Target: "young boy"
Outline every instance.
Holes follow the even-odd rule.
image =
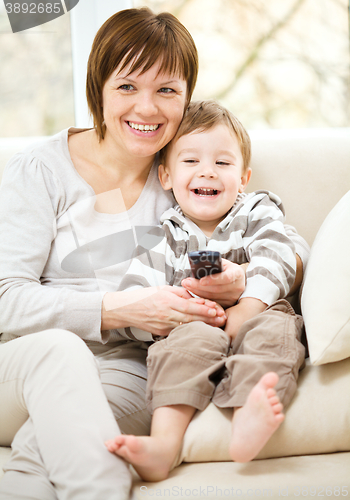
[[[149,348],[147,401],[153,414],[150,436],[119,436],[106,443],[108,449],[129,461],[144,480],[156,481],[166,478],[180,448],[185,431],[196,410],[204,410],[211,400],[218,406],[234,408],[229,448],[231,459],[241,462],[252,460],[260,451],[284,419],[283,406],[289,403],[294,393],[299,370],[304,360],[304,348],[300,342],[302,321],[284,299],[294,282],[296,265],[294,245],[285,233],[283,222],[284,215],[282,205],[278,197],[266,191],[244,194],[251,175],[249,136],[241,124],[231,113],[213,101],[191,103],[175,137],[160,156],[159,176],[163,189],[172,189],[178,205],[164,213],[161,219],[162,227],[151,231],[156,244],[150,252],[148,243],[141,243],[120,288],[170,284],[176,286],[191,273],[187,252],[204,249],[220,251],[224,258],[239,264],[249,262],[246,275],[246,288],[239,301],[226,310],[227,320],[225,330],[197,322],[182,324]],[[130,328],[124,334],[130,337],[134,329]]]

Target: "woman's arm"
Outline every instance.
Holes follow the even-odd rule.
[[[69,274],[62,271],[58,261],[54,268],[56,283],[61,278],[61,286],[43,286],[45,282],[50,281],[52,269],[47,269],[49,255],[54,256],[51,265],[58,260],[56,250],[52,245],[55,237],[54,229],[56,220],[57,206],[64,198],[64,193],[60,182],[40,161],[30,154],[19,154],[14,157],[6,167],[0,189],[0,232],[1,236],[0,253],[0,331],[4,340],[52,328],[60,328],[73,331],[84,339],[101,340],[100,326],[101,316],[101,307],[103,295],[100,291],[80,291],[78,287],[63,287],[64,276],[69,283]]]
[[[297,233],[296,229],[292,226],[285,224],[285,230],[287,235],[293,242],[295,247],[296,253],[296,260],[297,264],[296,273],[296,277],[293,285],[288,295],[290,296],[297,292],[302,282],[303,278],[310,254],[310,248],[304,238]]]
[[[288,294],[288,296],[292,296],[299,288],[302,282],[303,276],[303,263],[299,255],[297,253],[296,256],[296,274],[293,286],[291,288]]]
[[[104,298],[101,319],[101,330],[134,327],[150,333],[149,341],[153,339],[151,334],[164,336],[169,334],[171,330],[181,323],[188,323],[192,321],[202,321],[212,325],[220,327],[225,324],[226,318],[223,309],[214,302],[204,299],[194,299],[184,288],[171,286],[141,288],[136,290],[107,293]]]
[[[78,278],[61,267],[59,256],[60,250],[55,232],[57,215],[61,214],[67,198],[66,192],[61,182],[43,163],[33,156],[20,154],[12,160],[5,170],[0,190],[0,233],[2,237],[0,248],[0,330],[3,340],[9,340],[16,337],[52,328],[59,328],[72,331],[85,340],[105,342],[109,339],[106,329],[133,325],[152,330],[156,333],[168,331],[177,323],[198,319],[209,321],[215,316],[224,315],[211,304],[197,303],[184,298],[177,292],[158,291],[153,297],[144,296],[126,308],[128,297],[124,292],[119,292],[116,307],[107,310],[102,302],[107,293],[99,289],[97,278],[85,279],[85,275]],[[72,231],[62,234],[69,245],[72,238]],[[220,323],[212,323],[221,325],[225,322],[221,319]],[[155,314],[160,318],[154,319]]]

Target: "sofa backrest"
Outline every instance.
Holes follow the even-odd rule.
[[[326,216],[339,200],[350,188],[350,127],[338,129],[303,129],[254,131],[250,133],[252,141],[252,177],[247,190],[266,189],[275,193],[282,199],[286,212],[286,221],[295,227],[311,246],[317,232]]]
[[[250,132],[252,143],[252,178],[247,188],[247,192],[259,189],[266,189],[278,194],[282,200],[286,211],[286,218],[288,223],[296,227],[298,231],[307,241],[311,245],[320,226],[328,213],[339,200],[350,188],[350,128],[328,129],[267,130],[255,131]],[[0,180],[4,166],[11,156],[32,142],[37,142],[38,138],[0,139]]]

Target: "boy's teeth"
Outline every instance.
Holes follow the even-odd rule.
[[[210,188],[199,188],[194,190],[196,194],[204,196],[211,196],[216,195],[218,191]]]
[[[144,132],[148,132],[157,130],[159,128],[159,124],[152,125],[148,125],[138,124],[132,122],[128,122],[129,126],[134,129],[137,130]]]

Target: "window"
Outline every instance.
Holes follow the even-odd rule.
[[[147,5],[156,12],[165,10],[174,13],[190,31],[194,38],[199,51],[200,71],[194,99],[216,98],[240,117],[248,129],[310,127],[350,127],[349,2],[345,0],[272,0],[265,2],[259,0],[132,0],[81,0],[71,12],[43,25],[18,33],[12,33],[3,2],[0,0],[0,50],[1,62],[0,85],[0,137],[51,135],[70,125],[89,126],[85,92],[86,63],[93,37],[104,20],[116,11],[133,6],[138,7]],[[73,34],[73,48],[71,41],[71,30]],[[72,63],[72,49],[75,56]]]
[[[193,99],[216,98],[240,117],[247,128],[345,127],[350,125],[350,73],[348,0],[270,0],[266,3],[259,0],[153,0],[134,0],[134,5],[138,7],[146,5],[156,12],[169,11],[178,17],[193,35],[199,52],[200,66],[199,78]]]
[[[106,19],[119,10],[132,7],[132,0],[70,0],[73,9],[68,13],[40,26],[17,33],[13,33],[5,10],[4,2],[0,0],[0,48],[1,62],[0,85],[0,138],[51,135],[74,124],[81,127],[91,126],[85,95],[86,65],[93,39],[97,31]]]
[[[0,85],[0,137],[41,136],[54,134],[64,128],[74,124],[73,83],[70,26],[70,14],[63,15],[46,24],[18,33],[12,33],[4,4],[1,0],[0,5],[0,46],[1,62]]]

